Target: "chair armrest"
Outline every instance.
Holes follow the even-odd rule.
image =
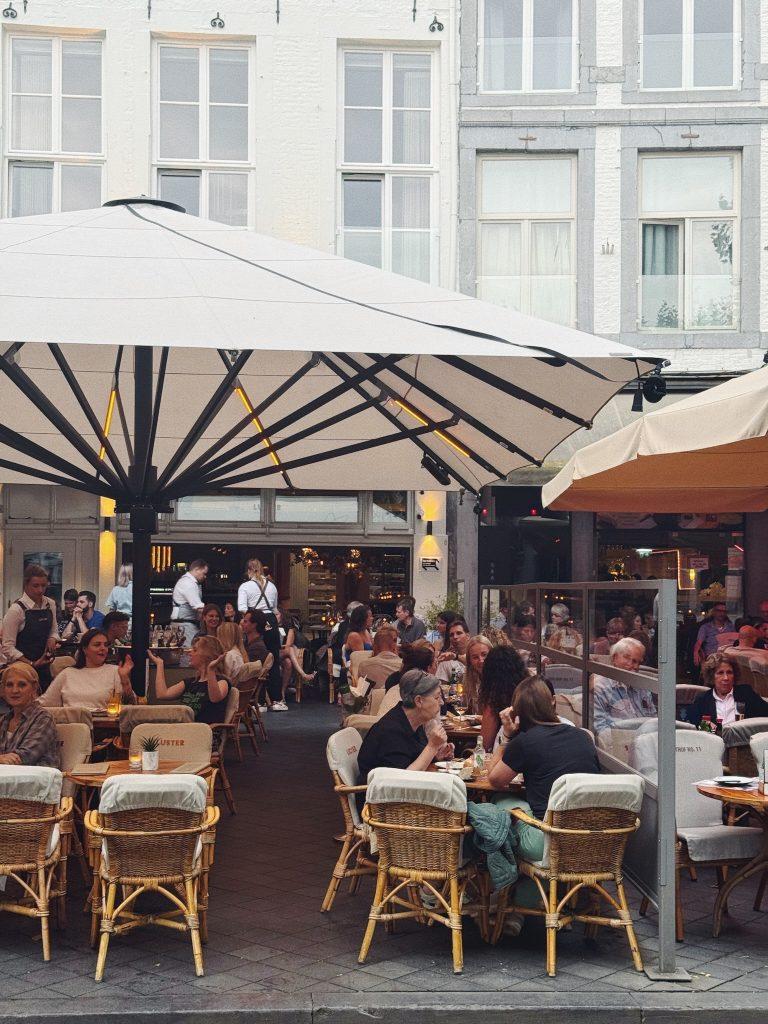
[[[528,815],[518,808],[510,808],[508,813],[518,820],[547,834],[554,835],[577,835],[581,836],[596,835],[614,835],[630,833],[636,830],[639,825],[639,818],[636,818],[634,826],[626,826],[617,828],[595,829],[585,829],[557,827]]]
[[[367,785],[362,785],[348,786],[341,784],[343,785],[335,785],[334,790],[336,793],[349,794],[367,791]]]

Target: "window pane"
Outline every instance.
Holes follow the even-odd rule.
[[[197,105],[161,104],[160,109],[160,156],[170,158],[178,158],[197,159],[199,154],[199,134],[198,109]]]
[[[523,8],[522,0],[486,0],[484,14],[483,89],[487,91],[520,91],[522,87],[522,54]]]
[[[643,88],[680,88],[682,84],[682,34],[683,0],[644,0],[643,67]]]
[[[675,224],[642,224],[642,298],[641,321],[643,327],[678,328],[680,324],[680,282],[679,278],[680,262],[680,226]]]
[[[380,268],[382,267],[382,232],[345,231],[343,240],[344,248],[344,257],[361,263]]]
[[[692,223],[691,282],[691,327],[732,327],[734,318],[732,273],[733,269],[733,223],[729,221],[717,222],[696,222]]]
[[[522,264],[521,243],[521,225],[517,223],[491,223],[481,225],[480,240],[480,269],[479,296],[485,300],[520,310],[521,298],[521,268]]]
[[[392,227],[397,228],[419,228],[428,229],[430,225],[430,179],[423,177],[392,176]]]
[[[531,233],[530,276],[531,303],[529,312],[546,320],[566,325],[571,324],[573,318],[572,301],[573,286],[570,223],[533,222],[530,227]]]
[[[571,189],[572,161],[568,160],[525,158],[509,160],[483,160],[482,165],[482,213],[487,214],[541,213],[570,213],[572,204]]]
[[[34,165],[12,164],[10,165],[11,175],[11,217],[49,214],[52,210],[53,166],[44,164]]]
[[[430,236],[428,231],[412,231],[392,230],[392,271],[428,283],[430,279]]]
[[[276,494],[275,499],[275,522],[295,522],[354,523],[358,522],[358,498],[356,494],[348,495],[339,494],[333,495],[290,495]]]
[[[248,106],[210,106],[210,159],[229,160],[248,160],[248,155]]]
[[[101,206],[101,167],[93,165],[62,164],[61,169],[61,210],[65,212],[71,210],[94,209]]]
[[[383,57],[382,53],[348,52],[345,56],[345,106],[372,107],[381,107],[382,101]]]
[[[642,211],[647,214],[652,213],[678,214],[693,211],[733,210],[734,188],[734,156],[722,156],[645,158],[642,162]]]
[[[160,50],[160,99],[167,101],[180,101],[197,102],[199,95],[199,51],[193,48],[162,46]]]
[[[348,108],[345,112],[345,162],[352,163],[380,163],[382,159],[382,110],[358,109]]]
[[[50,96],[13,96],[12,109],[13,128],[12,135],[12,147],[17,150],[40,151],[50,151],[52,147],[52,104]]]
[[[209,56],[209,102],[248,104],[248,51],[232,49],[211,49]]]
[[[64,97],[62,101],[62,152],[97,153],[101,151],[101,100],[97,99]]]
[[[732,0],[695,0],[694,11],[694,66],[693,70],[694,86],[700,87],[711,86],[733,86],[733,13]]]
[[[159,176],[159,191],[161,199],[175,203],[183,207],[188,214],[199,217],[200,207],[200,173],[184,174],[171,171],[162,171]]]
[[[180,521],[238,522],[243,521],[261,521],[260,495],[252,495],[192,496],[179,499],[176,504],[176,518]]]
[[[431,108],[431,85],[430,81],[431,65],[431,57],[427,54],[393,54],[393,106],[409,108]]]
[[[348,228],[381,228],[382,220],[382,179],[367,180],[355,179],[344,179],[343,187],[344,225]]]
[[[248,178],[247,174],[212,172],[209,176],[209,219],[235,226],[247,226],[247,202]]]
[[[372,521],[377,524],[400,525],[407,522],[407,491],[381,491],[372,493]]]
[[[20,38],[12,40],[12,91],[21,93],[50,94],[52,90],[52,41],[48,39],[33,39]]]
[[[536,0],[534,5],[533,26],[533,77],[532,84],[534,90],[558,89],[570,89],[572,85],[572,19],[571,0]]]
[[[393,110],[393,163],[400,164],[430,164],[430,111]]]
[[[62,93],[70,95],[101,96],[101,43],[97,41],[62,41]]]

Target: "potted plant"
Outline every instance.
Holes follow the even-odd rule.
[[[159,765],[159,747],[160,741],[157,736],[147,736],[141,740],[142,756],[142,771],[150,772],[158,770]]]

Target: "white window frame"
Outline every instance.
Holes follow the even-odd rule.
[[[522,69],[521,80],[522,84],[520,90],[497,90],[485,89],[483,85],[484,79],[486,39],[484,34],[485,14],[485,0],[479,0],[478,9],[477,40],[477,92],[485,95],[566,94],[577,92],[580,86],[579,44],[579,0],[572,0],[572,10],[571,85],[564,89],[534,89],[533,84],[533,5],[536,0],[523,0]]]
[[[13,206],[13,167],[19,165],[27,167],[32,166],[53,167],[51,213],[58,213],[62,211],[61,200],[62,166],[98,166],[100,170],[100,186],[99,206],[104,202],[105,194],[105,183],[104,162],[89,160],[66,160],[30,158],[13,156],[6,159],[5,178],[7,184],[5,202],[5,216],[11,217]]]
[[[255,149],[256,121],[255,117],[256,73],[255,44],[251,41],[225,39],[205,42],[186,39],[155,37],[152,58],[152,153],[153,167],[152,178],[155,197],[159,197],[161,171],[201,172],[199,215],[203,220],[209,218],[209,193],[208,180],[210,172],[243,173],[247,175],[247,220],[243,228],[253,228],[255,224]],[[220,49],[246,50],[248,54],[248,94],[247,131],[248,154],[246,160],[223,160],[209,159],[209,51]],[[187,48],[198,52],[199,81],[198,112],[198,152],[207,154],[199,159],[162,157],[160,152],[160,52],[161,47]]]
[[[741,154],[737,151],[686,152],[660,152],[640,154],[638,170],[638,266],[637,289],[637,329],[644,333],[736,332],[740,329],[740,307],[741,289],[740,266],[741,190]],[[656,211],[651,215],[645,216],[642,211],[643,191],[643,168],[646,160],[657,158],[699,159],[714,156],[733,157],[733,206],[732,210],[686,211]],[[714,220],[728,220],[733,223],[732,246],[732,279],[733,317],[731,326],[692,324],[692,289],[689,283],[694,278],[691,269],[693,225],[698,222],[710,223]],[[643,224],[675,224],[681,227],[682,252],[679,257],[680,273],[678,291],[679,300],[678,309],[683,312],[682,323],[668,328],[642,324],[642,284]]]
[[[424,177],[430,179],[430,227],[426,229],[405,229],[428,233],[430,237],[430,283],[436,283],[439,272],[439,172],[438,157],[440,145],[439,130],[437,49],[429,47],[348,45],[339,48],[338,61],[338,112],[337,129],[338,147],[336,251],[343,256],[345,224],[343,195],[345,180],[349,178],[383,179],[382,200],[382,269],[391,270],[392,246],[392,179],[397,176],[408,177]],[[383,83],[382,94],[382,163],[345,162],[345,54],[354,52],[383,53],[382,69]],[[405,164],[392,162],[393,80],[393,56],[406,53],[430,56],[430,164]]]
[[[475,281],[475,291],[477,295],[481,281],[482,225],[488,223],[521,224],[521,312],[530,316],[531,303],[530,242],[532,223],[562,223],[567,221],[571,223],[572,280],[571,297],[571,319],[567,326],[576,327],[578,323],[577,308],[578,280],[577,242],[578,222],[577,211],[578,159],[576,154],[568,153],[529,154],[507,153],[478,154],[477,173],[477,236],[476,243],[477,263]],[[485,214],[482,190],[483,176],[483,164],[497,161],[522,163],[531,158],[541,160],[569,161],[571,168],[570,214],[520,211],[498,214]]]
[[[733,77],[731,85],[712,85],[696,86],[693,81],[694,65],[694,0],[682,0],[683,8],[682,33],[682,60],[681,85],[668,87],[647,85],[643,81],[644,59],[644,0],[638,0],[639,9],[638,68],[639,91],[676,93],[685,91],[706,92],[725,90],[737,91],[742,88],[743,76],[742,66],[741,7],[741,0],[733,0],[733,53],[732,60]]]

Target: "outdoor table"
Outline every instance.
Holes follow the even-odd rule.
[[[702,795],[719,800],[725,804],[734,804],[748,809],[758,817],[764,830],[763,848],[758,855],[741,868],[729,874],[727,879],[719,891],[715,903],[713,919],[713,936],[718,938],[722,925],[722,916],[730,892],[743,881],[756,874],[768,870],[768,794],[758,793],[756,781],[754,787],[742,788],[697,784],[697,789]]]
[[[525,793],[525,787],[524,782],[519,782],[513,779],[507,787],[494,787],[486,776],[481,778],[475,778],[464,780],[468,796],[482,801],[487,800],[489,795],[495,793],[520,795]],[[443,774],[456,774],[439,770],[434,764],[426,770]]]
[[[455,718],[447,717],[442,721],[449,742],[453,742],[455,746],[461,743],[470,743],[474,746],[478,738],[481,734],[481,726],[478,719],[477,724],[472,724],[472,721],[480,716],[469,716],[469,720],[462,722]]]
[[[102,772],[96,772],[92,774],[87,772],[77,773],[70,771],[63,774],[78,785],[89,788],[100,789],[106,779],[120,775],[128,774],[168,775],[186,762],[171,760],[160,760],[158,770],[151,772],[131,771],[128,759],[114,761],[106,762],[108,766],[107,770]],[[208,764],[198,769],[195,773],[206,779],[211,774],[212,766]]]

